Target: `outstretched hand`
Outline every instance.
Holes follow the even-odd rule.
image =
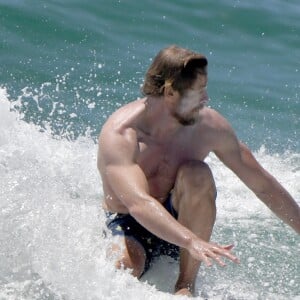
[[[215,243],[206,242],[202,240],[198,239],[192,241],[191,245],[188,250],[192,257],[205,263],[206,266],[208,267],[212,266],[213,262],[214,261],[221,266],[226,266],[226,265],[221,258],[222,256],[227,258],[231,260],[236,263],[240,262],[238,258],[230,252],[234,245],[231,245],[221,246]]]

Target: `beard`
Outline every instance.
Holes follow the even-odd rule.
[[[174,114],[175,119],[182,125],[185,126],[191,126],[195,124],[198,118],[197,119],[198,113],[197,114],[193,114],[188,116],[181,115],[176,112]]]

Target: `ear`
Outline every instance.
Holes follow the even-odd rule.
[[[171,85],[166,85],[164,88],[164,97],[172,97],[174,96],[176,92],[172,87]]]

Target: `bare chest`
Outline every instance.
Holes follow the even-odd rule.
[[[181,165],[190,160],[199,159],[203,159],[207,154],[204,148],[200,147],[196,147],[195,143],[189,143],[185,138],[177,138],[179,139],[170,140],[165,143],[155,143],[148,141],[139,141],[139,150],[137,162],[143,171],[148,181],[150,192],[152,195],[158,199],[164,199],[173,187],[175,182],[178,170]]]
[[[140,143],[139,146],[140,151],[138,157],[138,163],[143,170],[145,174],[148,179],[156,176],[171,177],[176,172],[178,168],[190,155],[187,150],[187,149],[171,147],[167,145],[147,145],[143,143]]]

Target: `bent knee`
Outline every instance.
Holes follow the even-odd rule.
[[[178,171],[177,177],[180,181],[187,182],[191,184],[195,184],[199,185],[200,184],[202,185],[208,183],[213,183],[214,185],[214,181],[212,173],[209,167],[205,162],[194,160],[190,161],[189,161],[181,166],[180,167]]]
[[[177,200],[182,198],[185,195],[189,195],[194,194],[201,195],[201,194],[209,196],[204,198],[215,200],[217,195],[217,192],[214,180],[213,175],[209,167],[206,163],[199,161],[189,161],[180,167],[174,187],[175,197]]]
[[[174,208],[178,211],[182,205],[188,205],[188,207],[198,207],[199,204],[204,205],[205,203],[211,207],[215,210],[215,202],[217,194],[217,191],[212,172],[207,164],[203,162],[199,161],[190,161],[181,166],[177,174],[177,178],[175,183],[173,195],[173,202]]]

